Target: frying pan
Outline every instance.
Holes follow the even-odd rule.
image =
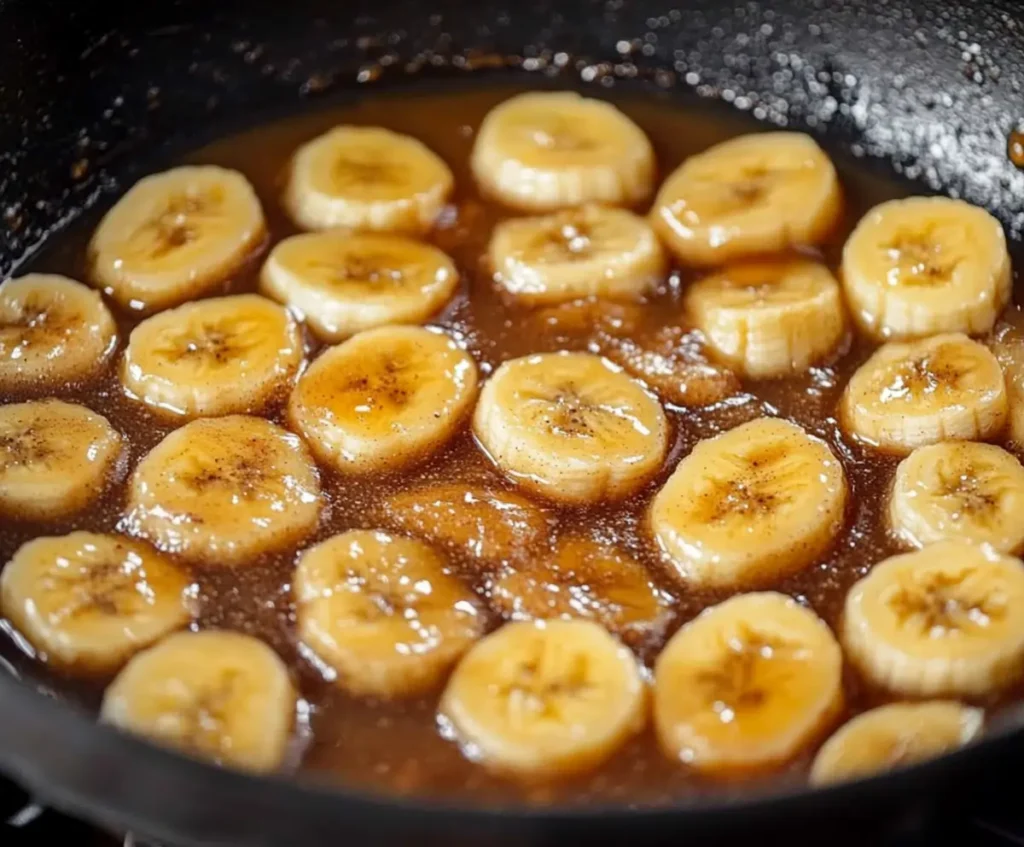
[[[1011,0],[964,2],[872,0],[775,0],[771,3],[698,0],[571,0],[551,5],[534,0],[457,2],[398,0],[239,2],[64,3],[58,0],[0,0],[0,276],[9,273],[83,211],[106,203],[141,173],[139,162],[161,150],[193,146],[256,116],[298,108],[303,100],[361,94],[404,83],[411,75],[441,80],[517,72],[576,86],[653,88],[673,97],[719,100],[757,120],[813,132],[833,154],[862,158],[862,167],[915,180],[918,192],[941,191],[989,207],[1016,238],[1024,227],[1024,177],[1007,158],[1007,137],[1024,113],[1024,7]],[[170,845],[471,844],[545,845],[595,839],[600,843],[729,843],[740,837],[842,845],[897,834],[923,816],[958,813],[980,796],[1014,789],[1013,771],[1024,750],[1022,723],[1011,713],[982,743],[923,766],[819,792],[733,794],[656,809],[474,809],[421,804],[288,780],[255,778],[206,766],[121,735],[10,674],[0,672],[0,768],[63,810]]]

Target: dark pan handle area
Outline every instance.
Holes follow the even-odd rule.
[[[198,144],[231,127],[324,98],[366,95],[414,75],[443,81],[515,70],[546,84],[653,87],[674,96],[722,101],[765,122],[809,130],[881,173],[894,170],[920,183],[921,191],[943,191],[991,208],[1018,238],[1024,228],[1024,177],[1007,158],[1007,136],[1024,117],[1024,5],[1012,0],[961,2],[873,0],[567,0],[555,4],[532,0],[431,0],[332,0],[66,3],[59,0],[0,0],[0,276],[11,272],[52,233],[93,205],[107,203],[155,156]],[[312,845],[329,844],[560,845],[587,838],[602,843],[728,843],[736,836],[800,843],[860,844],[898,828],[916,815],[956,809],[973,796],[1015,786],[1024,737],[1016,722],[979,745],[919,768],[815,794],[746,798],[653,811],[623,809],[502,811],[448,809],[381,800],[278,780],[259,780],[210,768],[94,726],[91,719],[0,672],[0,767],[61,808],[174,845]]]

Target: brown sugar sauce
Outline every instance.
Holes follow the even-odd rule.
[[[198,627],[225,627],[253,634],[270,643],[291,665],[309,709],[296,746],[293,764],[318,778],[371,791],[433,797],[470,803],[532,802],[661,804],[694,792],[743,790],[744,784],[723,786],[704,781],[661,755],[649,728],[593,773],[556,786],[524,787],[488,774],[439,733],[435,719],[436,696],[408,703],[356,701],[332,687],[297,644],[289,584],[297,550],[239,567],[194,569],[202,609]],[[456,176],[456,194],[429,239],[453,258],[463,278],[456,296],[431,323],[447,328],[475,356],[484,379],[500,362],[532,352],[587,348],[591,330],[551,325],[532,311],[502,299],[484,267],[483,257],[492,227],[508,213],[478,196],[467,166],[475,132],[486,112],[517,89],[467,89],[442,93],[388,94],[273,122],[219,140],[187,156],[187,161],[239,169],[255,185],[267,217],[271,239],[258,256],[223,288],[222,294],[255,290],[260,264],[271,246],[296,231],[279,202],[289,157],[299,145],[338,123],[377,125],[416,136],[446,160]],[[584,508],[549,507],[551,535],[532,555],[546,556],[558,534],[571,529],[619,545],[648,567],[659,585],[673,598],[673,621],[661,641],[640,646],[641,657],[650,667],[665,639],[681,624],[726,595],[688,590],[668,579],[642,526],[645,508],[677,463],[699,440],[766,413],[792,419],[826,440],[842,459],[852,489],[845,526],[825,559],[773,587],[803,601],[835,627],[846,590],[876,562],[897,550],[884,525],[884,498],[897,462],[866,451],[842,437],[835,419],[836,404],[849,376],[871,351],[865,342],[850,339],[839,358],[797,378],[744,384],[745,394],[706,410],[666,406],[674,444],[657,478],[625,502]],[[501,489],[511,488],[474,442],[467,424],[437,456],[405,473],[369,478],[344,478],[323,469],[327,507],[317,533],[303,547],[350,528],[396,528],[383,505],[389,496],[427,481],[481,481]],[[688,107],[639,94],[615,101],[646,132],[654,145],[662,178],[688,156],[727,138],[759,127],[738,114]],[[117,378],[116,358],[103,378],[92,386],[62,395],[102,412],[128,439],[130,468],[174,426],[125,397]],[[833,270],[849,228],[871,204],[912,193],[911,187],[836,159],[846,197],[846,221],[822,254]],[[41,534],[60,534],[76,529],[116,532],[124,500],[123,476],[99,505],[70,520],[42,525],[5,523],[0,531],[0,557],[6,562],[23,542]],[[97,218],[90,218],[63,235],[34,262],[32,269],[85,278],[85,245]],[[6,637],[3,649],[13,666],[48,689],[95,708],[106,680],[84,683],[45,675]],[[681,293],[693,275],[675,269],[644,306],[639,335],[679,322]],[[450,553],[453,570],[486,597],[487,578],[494,571],[467,554]],[[847,673],[848,707],[855,712],[880,700]],[[811,751],[771,782],[801,784]],[[119,311],[121,350],[138,319]],[[310,356],[319,346],[309,337]]]

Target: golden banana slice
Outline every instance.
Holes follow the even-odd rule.
[[[1024,664],[1024,566],[1018,559],[996,552],[992,547],[960,541],[937,542],[917,552],[892,557],[874,566],[868,575],[854,585],[846,597],[842,638],[847,655],[872,683],[901,695],[918,697],[949,696],[977,697],[1006,688],[1020,678]]]
[[[789,421],[761,417],[700,443],[684,458],[651,503],[648,524],[677,577],[690,586],[704,588],[732,588],[770,585],[809,566],[830,547],[842,525],[848,489],[842,465],[825,443]]]
[[[641,669],[631,652],[595,622],[566,620],[509,623],[476,644],[455,668],[441,700],[440,715],[470,757],[497,772],[528,779],[550,779],[585,772],[607,760],[626,740],[640,731],[646,722],[647,692]]]
[[[424,328],[396,326],[367,330],[321,355],[301,378],[292,395],[288,412],[291,423],[303,435],[320,460],[345,473],[364,473],[404,467],[440,449],[454,433],[468,413],[477,392],[477,371],[474,359],[445,334]]]
[[[258,773],[276,770],[285,758],[295,718],[297,696],[285,665],[272,649],[253,637],[235,632],[213,631],[176,633],[132,659],[107,689],[102,706],[102,720],[167,747],[225,766]]]
[[[918,547],[946,540],[963,540],[975,543],[986,543],[1003,552],[1018,553],[1024,548],[1024,468],[1014,456],[998,446],[971,442],[947,442],[918,448],[898,466],[889,503],[889,518],[894,533],[906,543]]]
[[[293,159],[283,202],[296,224],[305,229],[318,230],[335,228],[420,235],[429,231],[452,191],[454,183],[453,174],[443,160],[415,138],[381,128],[343,125],[334,128],[299,148]]]
[[[1024,447],[1024,311],[1018,306],[1010,306],[996,326],[990,344],[991,348],[1004,373],[1009,411],[1009,436],[1016,445]]]
[[[195,417],[258,412],[275,399],[285,397],[304,358],[304,346],[299,327],[287,310],[258,295],[245,294],[201,300],[172,309],[143,321],[132,332],[123,358],[121,377],[128,394],[156,410],[175,416]]]
[[[865,777],[931,759],[966,745],[980,734],[984,723],[984,711],[948,701],[931,701],[918,703],[895,703],[879,707],[857,716],[840,728],[821,748],[814,760],[810,775],[811,785],[825,785]]]
[[[667,266],[663,250],[651,227],[644,219],[626,210],[588,205],[540,217],[512,218],[496,225],[489,244],[489,259],[498,285],[521,302],[533,305],[554,303],[592,296],[633,300],[640,298],[659,281]]]
[[[252,186],[241,173],[213,166],[187,166],[146,177],[135,184],[103,218],[90,243],[91,276],[99,287],[125,308],[148,313],[174,306],[208,292],[235,273],[266,239],[266,225],[260,204]]]
[[[507,571],[491,585],[490,597],[493,604],[507,617],[518,620],[554,618],[593,620],[614,634],[631,643],[643,642],[662,633],[671,617],[668,598],[651,580],[650,575],[642,565],[619,548],[581,536],[571,535],[561,539],[552,552],[533,556],[525,563]]]
[[[646,199],[652,190],[655,173],[654,151],[642,130],[625,115],[609,103],[570,92],[531,92],[510,98],[490,111],[481,125],[471,155],[471,169],[481,189],[509,206],[532,211],[545,211],[592,202],[614,205],[632,205]]]
[[[984,210],[960,200],[943,197],[914,197],[882,203],[867,212],[847,241],[843,250],[842,277],[853,315],[861,328],[875,338],[905,340],[946,332],[961,332],[973,335],[988,333],[1011,296],[1011,264],[1001,223]]]
[[[473,419],[474,433],[493,461],[512,480],[551,499],[568,503],[584,503],[625,497],[646,483],[660,466],[667,448],[668,424],[661,406],[641,385],[604,358],[582,353],[557,353],[524,357],[503,363],[484,386]]]
[[[104,673],[117,669],[131,654],[188,623],[194,614],[194,594],[189,578],[170,561],[141,543],[121,537],[84,532],[74,532],[63,537],[39,537],[21,546],[0,574],[0,604],[4,616],[30,642],[43,662],[73,672]]]
[[[352,235],[335,231],[298,235],[284,240],[274,248],[262,269],[261,288],[263,292],[298,312],[320,339],[334,344],[360,331],[388,324],[412,324],[424,321],[440,309],[452,295],[458,283],[459,276],[452,260],[435,247],[397,236],[375,235]]]
[[[51,520],[77,513],[98,498],[113,475],[123,455],[123,439],[104,417],[82,406],[57,400],[44,400],[0,406],[0,511],[10,517],[34,520]]]
[[[882,346],[856,371],[848,383],[840,402],[839,417],[844,429],[856,439],[884,451],[906,454],[920,446],[948,440],[981,440],[997,437],[1005,426],[1008,414],[1007,394],[1001,369],[993,354],[984,346],[959,333],[950,333],[911,342],[891,342]]]
[[[408,533],[422,537],[456,552],[487,562],[507,562],[527,555],[545,540],[550,529],[549,520],[544,510],[520,495],[497,488],[453,482],[435,484],[393,495],[385,502],[384,511],[387,522]]]
[[[696,282],[688,289],[685,300],[686,310],[722,360],[748,377],[756,379],[788,376],[799,373],[828,356],[842,340],[845,330],[844,309],[839,284],[824,265],[803,259],[738,264]]]
[[[28,388],[61,387],[93,377],[102,370],[117,345],[117,332],[113,318],[99,294],[79,283],[61,276],[46,274],[30,274],[20,278],[7,280],[0,284],[0,387],[7,390]]]
[[[602,330],[598,334],[597,347],[603,354],[649,386],[664,401],[678,406],[699,407],[713,405],[739,393],[742,388],[739,377],[730,369],[709,360],[703,335],[680,326],[669,326],[658,331],[650,338],[640,340]]]
[[[242,565],[258,555],[291,547],[315,529],[322,505],[318,472],[302,440],[267,421],[248,416],[229,416],[220,418],[196,420],[170,433],[142,459],[131,478],[125,527],[133,534],[144,538],[166,552],[179,554],[185,560],[220,565]]]
[[[702,266],[722,264],[752,255],[771,253],[821,242],[836,227],[842,211],[841,191],[835,169],[828,157],[809,135],[791,132],[769,132],[742,136],[719,144],[701,154],[689,157],[662,185],[651,212],[651,222],[668,247],[684,264]]]
[[[842,653],[828,626],[813,613],[782,594],[769,592],[739,595],[707,610],[678,631],[660,654],[655,666],[654,719],[660,745],[668,757],[707,774],[725,776],[769,770],[790,760],[826,730],[842,709]]]
[[[444,560],[422,542],[381,532],[356,530],[334,536],[301,554],[293,582],[299,634],[305,645],[337,672],[336,683],[355,695],[388,698],[409,697],[425,693],[436,687],[453,664],[484,631],[485,620],[474,593],[447,572]]]

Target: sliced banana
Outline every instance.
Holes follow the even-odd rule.
[[[527,556],[546,539],[550,528],[548,516],[544,510],[520,495],[493,487],[452,482],[435,484],[397,493],[385,501],[384,512],[387,522],[408,533],[424,538],[458,553],[487,562],[506,562]]]
[[[752,379],[782,377],[802,372],[834,351],[843,338],[845,330],[844,308],[839,284],[824,265],[803,259],[740,263],[696,282],[688,289],[685,300],[686,310],[722,360]]]
[[[570,92],[531,92],[510,98],[490,111],[481,125],[471,155],[471,169],[482,190],[510,206],[533,211],[544,211],[591,202],[630,206],[647,198],[652,190],[655,172],[654,152],[642,129],[609,103]]]
[[[1002,372],[996,359],[987,348],[962,334],[951,333],[911,342],[891,342],[882,346],[856,371],[847,385],[840,403],[839,417],[844,429],[857,439],[881,450],[907,454],[917,447],[948,440],[980,440],[994,438],[1002,432],[1008,417],[1007,395]]]
[[[518,620],[547,619],[585,619],[595,621],[614,634],[631,643],[643,642],[662,634],[671,617],[667,596],[652,582],[650,574],[641,564],[617,547],[579,535],[570,535],[562,538],[551,552],[530,557],[524,564],[509,569],[492,584],[489,596],[493,604],[507,617]]]
[[[484,386],[473,419],[474,433],[493,461],[512,480],[551,499],[571,504],[623,498],[647,482],[660,466],[667,448],[668,424],[661,406],[643,387],[606,359],[584,353],[558,353],[528,356],[503,363]]]
[[[52,520],[79,512],[99,497],[113,476],[123,454],[123,439],[104,417],[82,406],[57,400],[43,400],[0,406],[0,511],[10,517],[34,520]]]
[[[1024,665],[1024,566],[1019,560],[997,552],[990,546],[958,541],[936,543],[916,552],[891,557],[880,563],[852,588],[846,598],[842,637],[847,655],[872,683],[901,695],[918,697],[949,696],[975,697],[1002,690],[1020,678]]]
[[[320,356],[302,377],[292,395],[288,413],[292,425],[303,434],[320,460],[345,473],[364,473],[404,467],[438,450],[453,434],[468,413],[477,392],[477,370],[473,358],[442,332],[416,327],[395,326],[366,330]]]
[[[647,691],[640,667],[633,654],[595,622],[550,620],[507,624],[475,645],[456,667],[444,692],[439,713],[469,757],[495,771],[527,779],[550,779],[585,772],[607,760],[624,742],[643,728],[647,717]]]
[[[960,200],[943,197],[914,197],[886,202],[871,209],[859,223],[843,247],[842,278],[853,315],[863,330],[878,339],[912,339],[945,332],[961,332],[973,335],[988,333],[1011,296],[1011,264],[1001,223],[984,210]]]
[[[675,574],[688,585],[705,589],[768,586],[809,566],[829,548],[842,525],[848,489],[842,465],[825,443],[792,423],[774,418],[758,418],[698,444],[680,464],[650,504],[649,526]]]
[[[442,159],[415,138],[381,128],[344,125],[334,128],[304,145],[295,153],[283,202],[296,224],[305,229],[316,230],[340,228],[362,231],[391,232],[420,235],[429,230],[452,192],[454,179],[451,171]]]
[[[90,243],[91,276],[99,287],[125,308],[148,313],[179,304],[210,291],[237,271],[263,243],[267,229],[260,203],[252,186],[241,173],[213,166],[187,166],[149,176],[136,183],[103,218]]]
[[[129,395],[162,412],[175,416],[196,417],[256,412],[265,408],[272,400],[285,397],[305,356],[303,341],[296,320],[283,308],[259,295],[245,294],[201,300],[172,309],[143,321],[132,331],[122,363],[121,379]]]
[[[842,651],[828,627],[815,614],[784,595],[770,592],[738,596],[710,608],[677,632],[661,653],[655,665],[654,720],[660,745],[667,756],[708,774],[724,776],[768,770],[789,761],[826,730],[842,709]]]
[[[79,283],[62,276],[47,274],[29,274],[20,278],[6,280],[0,286],[0,387],[6,390],[49,387],[61,387],[93,377],[101,371],[117,345],[117,332],[113,317],[99,294]]]
[[[22,545],[0,575],[0,606],[4,615],[31,644],[43,661],[65,671],[100,673],[116,670],[131,654],[189,623],[195,611],[190,579],[169,560],[143,544],[122,537],[75,531],[63,537],[40,537]]]
[[[707,345],[702,334],[680,326],[667,326],[648,338],[631,338],[622,333],[613,334],[603,330],[598,332],[597,347],[601,353],[647,384],[664,401],[678,406],[699,407],[717,404],[739,393],[742,387],[738,376],[729,368],[711,361],[707,354]]]
[[[945,540],[960,540],[989,544],[1001,551],[1018,554],[1024,547],[1024,468],[1014,456],[998,446],[971,442],[946,442],[918,448],[898,466],[889,503],[890,524],[896,536],[908,544],[919,547]]]
[[[284,663],[266,644],[250,636],[226,631],[183,632],[171,636],[132,659],[105,692],[101,714],[103,721],[163,745],[224,766],[255,772],[269,772],[278,769],[285,757],[295,718],[297,696]]]
[[[810,774],[811,785],[825,785],[865,777],[934,758],[968,744],[980,734],[984,723],[984,711],[948,701],[933,701],[918,703],[893,703],[873,709],[852,719],[831,736],[815,757]]]
[[[179,554],[185,560],[219,565],[242,565],[262,554],[291,547],[316,528],[322,504],[318,472],[302,440],[267,421],[248,416],[229,416],[220,418],[196,420],[170,433],[141,460],[130,481],[125,529],[169,553]]]
[[[769,132],[742,136],[719,144],[698,155],[689,157],[662,185],[651,212],[651,223],[677,258],[685,264],[703,266],[724,264],[743,257],[817,244],[829,235],[841,216],[842,202],[839,182],[832,162],[809,135],[791,132]]]
[[[652,229],[644,219],[626,210],[587,205],[539,217],[512,218],[496,225],[489,244],[489,259],[498,284],[519,301],[533,305],[554,303],[588,297],[603,297],[629,300],[641,298],[666,271],[666,260],[660,244]]]
[[[991,348],[1004,373],[1009,411],[1009,436],[1016,445],[1024,447],[1024,311],[1018,306],[1010,306],[996,326],[990,344]]]
[[[280,242],[271,253],[262,269],[260,290],[299,313],[320,339],[332,343],[341,341],[360,331],[389,324],[414,324],[424,321],[440,309],[452,295],[458,283],[459,275],[451,259],[435,247],[397,236],[379,235],[352,235],[336,231],[297,235]]]
[[[337,535],[307,550],[300,557],[292,585],[296,603],[299,634],[305,645],[337,672],[336,683],[355,695],[388,698],[410,697],[425,693],[436,687],[454,663],[484,631],[484,615],[473,592],[446,572],[445,560],[422,542],[377,531],[354,530]]]

